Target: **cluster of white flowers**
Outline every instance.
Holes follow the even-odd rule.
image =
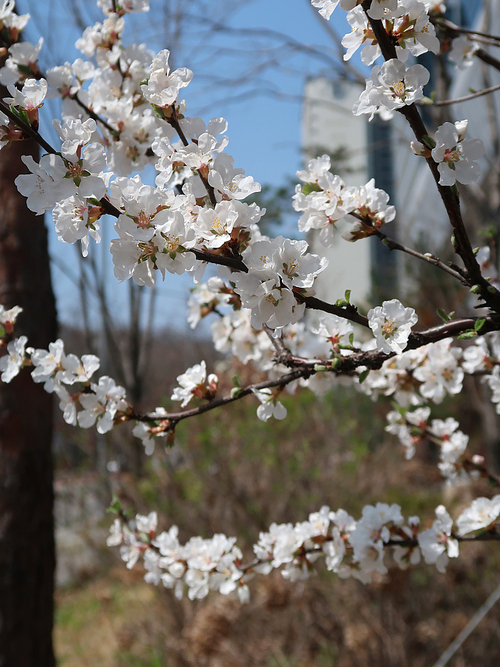
[[[428,51],[439,53],[440,44],[426,10],[425,5],[417,0],[407,0],[403,3],[400,3],[394,11],[384,13],[384,27],[395,43],[396,51],[399,60],[405,63],[410,54],[418,56]],[[342,40],[342,44],[347,50],[343,60],[349,60],[359,47],[365,44],[361,54],[361,60],[366,65],[371,65],[382,54],[369,23],[368,18],[362,7],[358,5],[348,12],[347,19],[351,27],[351,33],[346,35]],[[373,9],[367,12],[373,19]]]
[[[357,116],[363,114],[370,114],[370,121],[377,112],[385,119],[391,118],[394,111],[424,98],[423,87],[428,83],[430,76],[429,71],[421,65],[416,64],[407,68],[404,63],[397,59],[386,60],[381,66],[373,66],[371,78],[366,81],[366,87],[353,107],[353,114]]]
[[[438,128],[435,134],[435,140],[428,138],[432,149],[417,141],[411,141],[411,147],[416,156],[431,157],[437,163],[440,176],[439,184],[451,186],[457,181],[463,184],[470,184],[476,181],[480,175],[480,168],[476,161],[484,156],[485,150],[483,142],[479,139],[466,139],[468,124],[468,120],[451,123],[447,122]]]
[[[194,537],[182,546],[178,539],[178,528],[174,525],[166,532],[157,533],[157,516],[154,511],[147,516],[137,515],[135,520],[127,522],[117,518],[111,528],[107,546],[120,546],[120,556],[132,569],[142,554],[147,582],[173,589],[177,598],[181,599],[186,587],[190,600],[205,598],[211,589],[224,594],[235,592],[243,603],[249,600],[248,582],[255,573],[266,575],[279,568],[283,577],[293,582],[310,577],[320,559],[324,559],[326,568],[344,579],[352,577],[364,583],[372,582],[374,575],[388,574],[385,554],[391,548],[394,561],[401,570],[419,563],[422,556],[426,563],[435,564],[438,571],[444,572],[449,559],[459,555],[458,538],[469,533],[486,529],[495,530],[500,514],[500,495],[491,499],[477,498],[461,513],[456,522],[458,533],[453,532],[453,520],[441,504],[436,510],[436,519],[430,528],[421,530],[419,517],[410,517],[406,524],[399,505],[380,503],[365,506],[358,522],[343,509],[332,511],[326,506],[308,516],[308,520],[294,524],[272,524],[267,532],[261,532],[258,541],[253,547],[255,559],[244,566],[242,552],[236,545],[236,538],[218,534],[209,539]]]
[[[235,546],[236,538],[228,538],[223,534],[214,535],[210,540],[199,537],[192,538],[182,546],[178,539],[178,526],[172,526],[169,531],[156,534],[157,522],[157,514],[153,512],[147,516],[137,515],[134,521],[124,522],[116,518],[107,541],[108,546],[120,546],[120,554],[130,570],[142,554],[146,571],[145,580],[156,585],[162,583],[166,588],[173,589],[177,598],[182,599],[185,586],[190,600],[201,599],[207,596],[211,589],[226,595],[236,590],[241,603],[249,600],[247,581],[252,575],[241,570],[242,552]]]
[[[298,225],[300,231],[319,230],[319,238],[323,245],[330,247],[333,242],[333,232],[336,222],[342,219],[351,224],[350,228],[342,233],[342,237],[350,242],[373,235],[386,223],[394,220],[396,213],[394,206],[388,205],[389,197],[383,190],[376,188],[374,178],[363,187],[347,187],[340,177],[330,172],[330,156],[324,155],[308,162],[306,170],[297,171],[297,175],[306,185],[297,184],[292,206],[297,211],[302,212]]]
[[[129,412],[130,407],[126,400],[125,389],[115,384],[114,380],[107,376],[101,376],[96,384],[90,380],[100,365],[100,360],[94,355],[84,355],[80,358],[73,354],[64,354],[64,342],[60,339],[50,344],[48,350],[26,347],[28,337],[22,336],[7,343],[7,354],[0,358],[1,381],[9,384],[24,366],[34,367],[31,373],[34,383],[44,383],[44,389],[49,393],[55,393],[60,400],[59,406],[63,413],[64,420],[69,424],[87,428],[95,425],[98,433],[106,433],[113,428],[117,414]]]
[[[117,217],[115,227],[118,237],[110,241],[115,275],[120,281],[132,278],[138,285],[154,285],[157,274],[190,272],[198,282],[207,264],[196,257],[196,251],[217,255],[239,253],[249,272],[235,276],[236,289],[245,307],[252,309],[252,323],[277,328],[299,321],[306,309],[293,292],[312,295],[315,278],[326,266],[326,260],[307,253],[307,242],[263,237],[256,226],[265,211],[242,200],[260,190],[260,185],[233,164],[233,158],[225,152],[227,123],[223,118],[214,118],[206,125],[201,118],[189,118],[185,113],[186,104],[177,98],[193,77],[186,67],[171,71],[167,49],[156,55],[143,46],[124,46],[121,41],[128,4],[111,13],[107,2],[102,7],[108,17],[85,32],[76,44],[85,56],[96,58],[97,65],[81,59],[49,71],[46,78],[21,78],[28,62],[34,71],[42,41],[36,48],[23,43],[23,58],[17,55],[16,44],[9,49],[8,71],[13,79],[7,101],[34,122],[48,90],[63,99],[63,122],[53,121],[63,144],[59,154],[44,155],[38,164],[30,157],[24,160],[31,173],[17,178],[16,183],[31,209],[39,215],[52,209],[59,240],[68,243],[82,242],[83,255],[88,254],[90,239],[100,243],[100,217],[112,207]],[[151,163],[157,169],[156,187],[144,184],[139,174],[130,178],[130,173],[141,169]],[[97,113],[102,122],[86,117],[85,106]],[[139,11],[145,10],[145,3],[138,3]],[[258,257],[265,254],[267,261],[259,261]],[[19,90],[13,83],[23,84]]]
[[[423,407],[412,411],[404,409],[389,412],[387,416],[388,424],[385,430],[397,436],[406,450],[406,458],[411,459],[415,453],[416,445],[427,437],[440,446],[440,461],[438,465],[442,475],[451,485],[460,481],[467,482],[469,478],[466,470],[463,465],[462,457],[465,452],[469,439],[467,435],[458,429],[459,424],[454,418],[447,418],[446,420],[434,419],[429,423],[430,407]],[[471,474],[477,471],[472,470]]]

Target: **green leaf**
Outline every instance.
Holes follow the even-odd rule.
[[[432,150],[436,146],[436,142],[434,139],[427,135],[423,135],[422,138],[422,142],[428,149]]]
[[[24,75],[24,76],[33,79],[34,75],[32,68],[27,65],[19,64],[17,64],[17,68],[20,73]]]
[[[323,372],[328,370],[326,366],[325,365],[317,364],[314,367],[314,371],[319,372]]]
[[[230,392],[230,397],[233,399],[237,398],[242,392],[242,389],[239,387],[233,387]]]
[[[111,503],[107,510],[108,513],[118,514],[122,511],[122,507],[120,501],[116,495],[117,494],[113,494]]]
[[[350,301],[351,289],[350,291],[349,289],[345,291],[345,297],[344,295],[345,300],[349,305]]]
[[[307,195],[313,192],[318,192],[322,191],[318,184],[314,183],[307,183],[302,186],[302,193],[306,195]]]
[[[460,340],[469,340],[477,336],[477,332],[471,329],[470,329],[461,334],[457,337]]]
[[[406,413],[409,409],[402,406],[398,403],[395,401],[391,401],[391,404],[395,411],[397,411],[401,416],[405,417]]]
[[[478,332],[483,327],[486,322],[486,319],[484,318],[479,318],[475,321],[474,328],[475,332]]]
[[[438,316],[445,322],[447,322],[449,321],[449,317],[447,313],[442,308],[438,308],[437,311]]]
[[[1,338],[5,337],[6,333],[6,331],[4,327],[0,323],[0,338]]]
[[[354,340],[354,333],[351,333],[349,336],[349,342],[352,347]]]
[[[367,369],[359,373],[359,382],[360,384],[364,382],[368,375],[370,371],[370,369]]]
[[[333,371],[334,370],[335,370],[339,367],[342,362],[342,357],[338,356],[335,356],[331,363]]]

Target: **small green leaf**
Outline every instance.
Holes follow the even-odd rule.
[[[320,192],[321,190],[320,186],[318,184],[314,183],[305,183],[302,187],[302,193],[306,195],[307,195],[313,192]]]
[[[236,376],[233,376],[232,381],[235,386],[236,387],[241,389],[241,385],[238,376],[234,375]]]
[[[471,329],[464,332],[457,337],[460,340],[469,340],[477,336],[477,332]]]
[[[486,322],[486,319],[484,318],[478,318],[475,322],[474,327],[474,329],[477,333],[483,327]]]
[[[349,305],[350,301],[351,290],[349,289],[345,291],[345,297],[344,295],[345,300]]]
[[[370,369],[367,369],[359,373],[359,382],[360,384],[364,382],[366,379],[370,371]]]
[[[481,290],[481,286],[477,284],[475,285],[474,285],[470,288],[470,292],[474,294],[476,294],[480,292]]]
[[[242,389],[238,387],[233,387],[230,392],[230,395],[231,399],[235,399],[236,398],[242,393]]]
[[[351,333],[349,336],[349,342],[352,347],[354,340],[354,333]]]
[[[0,338],[1,338],[5,337],[6,333],[6,331],[4,327],[0,323]]]
[[[317,364],[314,367],[314,371],[319,372],[323,372],[328,370],[326,366],[325,365]]]
[[[107,510],[108,513],[118,514],[122,511],[122,507],[120,501],[116,495],[117,494],[113,494],[111,503]]]
[[[408,413],[408,408],[405,408],[395,401],[391,401],[391,404],[395,411],[397,411],[401,416],[405,417],[406,413],[407,411]]]
[[[447,322],[449,321],[449,317],[447,313],[442,308],[438,308],[437,311],[438,316],[445,322]]]
[[[436,142],[434,139],[427,135],[423,135],[422,138],[422,142],[428,149],[432,150],[436,146]]]
[[[339,367],[342,362],[342,357],[338,356],[337,356],[332,360],[331,365],[332,369],[335,370]]]

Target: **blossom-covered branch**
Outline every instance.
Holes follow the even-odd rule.
[[[107,543],[110,547],[120,546],[120,556],[129,569],[133,568],[141,556],[146,573],[144,578],[147,582],[173,589],[177,598],[182,598],[186,588],[189,599],[203,599],[212,589],[224,595],[235,592],[243,603],[251,598],[248,583],[255,574],[267,575],[277,568],[284,578],[293,582],[309,578],[316,570],[320,561],[324,561],[327,569],[343,579],[351,577],[369,584],[376,573],[386,575],[389,571],[385,562],[385,553],[391,549],[394,563],[402,570],[418,564],[422,559],[429,564],[434,564],[439,572],[445,572],[449,559],[459,556],[459,542],[498,541],[500,537],[497,527],[500,514],[500,494],[492,499],[477,498],[457,518],[455,532],[452,519],[443,505],[436,508],[436,519],[430,528],[421,529],[419,517],[414,516],[405,521],[399,506],[380,503],[365,506],[358,522],[342,509],[333,512],[326,506],[308,516],[308,520],[295,524],[272,524],[268,532],[260,532],[259,540],[253,547],[255,559],[244,565],[242,552],[236,545],[236,538],[218,534],[210,538],[193,537],[184,545],[179,542],[177,525],[165,532],[157,533],[158,518],[154,511],[148,515],[137,515],[134,520],[126,520],[118,500],[111,508],[121,516],[114,521]]]

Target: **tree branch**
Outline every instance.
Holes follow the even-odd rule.
[[[433,106],[440,107],[468,101],[477,98],[494,92],[500,90],[500,84],[482,90],[463,97],[435,102],[433,102],[428,106]],[[425,106],[429,104],[427,103],[419,106]]]

